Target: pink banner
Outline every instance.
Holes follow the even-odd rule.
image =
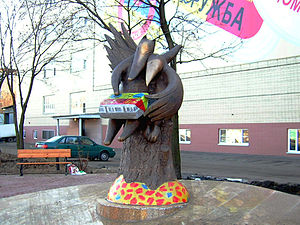
[[[206,11],[207,16],[206,21],[219,27],[241,38],[246,39],[253,37],[260,30],[263,20],[257,11],[252,1],[246,0],[237,0],[233,1],[233,0],[229,1],[223,0],[213,0],[211,6],[207,12]]]

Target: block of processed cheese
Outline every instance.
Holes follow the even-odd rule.
[[[148,93],[123,93],[119,95],[112,95],[108,98],[101,102],[100,105],[99,112],[101,117],[105,118],[116,119],[137,119],[143,115],[148,106],[148,99],[144,96],[149,94]]]

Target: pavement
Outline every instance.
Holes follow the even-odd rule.
[[[103,182],[95,184],[89,184],[57,188],[9,197],[0,199],[0,225],[15,224],[24,224],[28,225],[45,224],[53,225],[70,224],[74,225],[79,224],[122,225],[130,224],[135,225],[145,224],[150,225],[169,224],[178,225],[189,224],[194,225],[198,224],[213,225],[245,225],[264,224],[273,225],[277,224],[292,225],[299,224],[300,218],[300,197],[284,193],[250,185],[230,182],[206,181],[188,181],[186,180],[181,182],[185,185],[191,196],[190,201],[181,209],[172,215],[151,220],[135,221],[125,221],[120,218],[113,220],[99,216],[97,209],[99,207],[100,201],[104,202],[108,190],[113,182]],[[100,178],[95,175],[92,179]],[[75,179],[81,179],[79,176]],[[143,206],[138,206],[142,209]]]
[[[182,173],[184,178],[193,174],[197,174],[201,176],[226,177],[233,178],[239,178],[251,181],[264,181],[268,180],[283,184],[289,183],[294,184],[300,184],[300,155],[286,156],[256,155],[220,153],[198,152],[181,151],[182,167]]]
[[[99,199],[104,200],[110,186],[117,175],[116,173],[100,173],[75,176],[60,174],[24,174],[23,178],[18,175],[0,175],[0,224],[103,224],[107,225],[114,224],[132,224],[122,221],[112,221],[99,217],[96,210]],[[153,221],[134,222],[134,224],[243,224],[300,224],[300,197],[260,187],[238,183],[219,181],[193,181],[183,180],[191,195],[191,200],[188,206],[171,216]],[[300,167],[300,157],[259,156],[215,153],[183,152],[182,157],[182,170],[185,175],[191,174],[208,175],[220,177],[240,177],[251,180],[270,180],[288,183],[300,183],[299,175]],[[106,166],[118,166],[119,156],[105,163]],[[102,162],[91,162],[96,167],[103,167]]]
[[[200,176],[227,177],[244,179],[250,181],[263,181],[268,180],[283,184],[285,183],[300,184],[300,155],[275,156],[265,155],[234,154],[225,153],[219,152],[220,153],[203,152],[181,151],[182,171],[183,178],[196,174]],[[119,166],[121,153],[120,150],[116,149],[117,153],[115,157],[106,162],[98,161],[90,161],[89,166],[99,169],[104,167],[110,169],[110,171],[117,171]],[[0,150],[5,153],[16,154],[17,152],[15,143],[0,143]],[[32,148],[35,146],[27,145],[26,148]]]
[[[300,157],[275,156],[259,155],[233,154],[197,152],[196,152],[181,151],[183,179],[193,175],[232,178],[243,179],[249,181],[273,181],[282,184],[296,184],[300,185]],[[7,197],[20,194],[37,191],[74,185],[89,184],[93,184],[100,182],[112,181],[117,176],[113,172],[106,175],[100,174],[101,176],[90,174],[80,177],[67,176],[60,174],[27,174],[23,177],[17,175],[0,175],[0,197]],[[110,171],[117,171],[119,164],[121,152],[118,149],[116,156],[107,162],[97,161],[90,161],[89,166],[96,168],[106,168]],[[15,143],[0,143],[0,151],[7,153],[16,154],[16,150]]]
[[[112,181],[117,177],[117,174],[111,173],[106,174],[102,173],[100,174],[74,175],[54,174],[24,174],[24,176],[14,175],[0,175],[0,198],[4,198],[23,194],[59,188],[66,187],[82,185],[103,183],[107,182]]]

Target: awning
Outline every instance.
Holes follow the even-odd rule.
[[[12,106],[7,106],[0,108],[2,114],[3,113],[13,113],[13,106],[11,105]]]
[[[60,115],[52,116],[53,119],[59,119],[57,120],[66,119],[99,119],[101,118],[99,113],[92,113],[88,114],[76,114],[64,115]]]
[[[57,135],[60,135],[60,125],[59,121],[61,120],[68,119],[78,119],[78,135],[81,136],[82,136],[83,120],[85,119],[101,119],[100,115],[99,113],[91,113],[87,114],[78,114],[64,115],[60,115],[52,116],[52,118],[57,120]],[[102,144],[102,125],[101,120],[100,121],[100,125],[99,129],[100,137],[99,143]]]

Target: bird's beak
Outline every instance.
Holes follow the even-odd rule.
[[[150,54],[143,54],[136,52],[134,57],[132,65],[130,71],[129,75],[128,80],[134,80],[142,70],[145,67],[147,59],[149,55]]]
[[[154,42],[152,41],[150,41],[145,38],[143,38],[136,51],[134,57],[132,65],[130,71],[129,75],[128,80],[132,80],[136,78],[146,65],[146,62],[149,56],[153,53],[154,49]]]
[[[163,66],[163,62],[159,59],[158,58],[156,59],[152,59],[148,60],[146,70],[146,85],[148,86],[155,76],[162,70]],[[151,56],[150,57],[151,59]]]
[[[148,87],[151,81],[152,81],[156,74],[156,73],[153,67],[147,67],[146,72],[146,84]]]

